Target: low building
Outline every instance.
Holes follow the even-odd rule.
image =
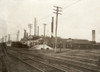
[[[85,39],[74,39],[68,38],[70,39],[66,39],[66,47],[69,48],[67,47],[74,48],[86,48],[91,47],[92,43],[89,41]]]

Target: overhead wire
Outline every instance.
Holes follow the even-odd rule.
[[[50,14],[38,20],[39,21],[43,20],[47,18],[52,15],[54,14],[52,13],[50,13]]]
[[[76,4],[82,0],[78,0],[64,7],[63,6],[63,10]]]
[[[68,8],[76,4],[82,0],[78,0],[66,6],[62,7],[64,11],[67,7]],[[43,20],[51,16],[52,15],[54,14],[52,13],[50,13],[50,14],[38,20],[38,22]]]

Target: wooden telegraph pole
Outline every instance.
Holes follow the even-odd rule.
[[[57,52],[57,32],[58,20],[58,15],[62,13],[58,13],[62,11],[63,10],[59,10],[63,8],[56,6],[53,7],[57,8],[53,10],[57,12],[53,12],[56,14],[56,22],[55,35],[55,52]]]
[[[44,24],[44,37],[43,48],[45,48],[45,34],[46,28],[46,24]]]

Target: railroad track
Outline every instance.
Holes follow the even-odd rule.
[[[78,70],[80,70],[75,72],[80,72],[78,71],[83,72],[100,72],[100,69],[97,67],[90,65],[83,64],[82,62],[77,61],[69,59],[59,58],[51,56],[47,57],[49,56],[43,56],[45,55],[41,56],[48,61],[55,62],[57,64],[59,64],[63,66],[64,68],[64,66],[68,66],[74,69]],[[33,57],[36,56],[37,56],[38,60],[40,58],[35,54],[34,53]],[[25,54],[30,56],[33,54],[30,55],[29,53],[28,53]],[[26,53],[22,53],[24,54]]]
[[[75,56],[75,59],[81,59],[89,61],[90,63],[95,61],[99,61],[97,60],[100,59],[100,54],[94,52],[88,51],[83,51],[81,52],[82,51],[79,52],[75,54],[74,55],[72,51],[71,53],[73,54],[68,53],[70,54],[66,53],[62,55],[63,54],[59,54],[59,57],[60,56],[65,57],[69,57],[72,58],[70,57],[74,58]],[[78,51],[73,51],[76,52]],[[57,55],[58,55],[58,54],[54,54]]]
[[[44,63],[44,64],[49,64],[49,65],[65,71],[65,72],[83,72],[84,71],[78,70],[78,69],[72,68],[58,63],[58,64],[57,63],[53,63],[52,62],[50,63],[50,61],[44,59],[44,61],[40,59],[39,59],[41,61],[41,63]],[[35,60],[35,58],[34,57],[27,56],[29,58],[33,60]],[[58,66],[61,65],[61,66]],[[26,56],[26,55],[25,55]]]
[[[100,55],[93,54],[87,53],[79,53],[81,54],[76,54],[72,56],[76,56],[80,57],[93,59],[98,60],[100,57]]]
[[[75,60],[86,63],[87,64],[91,64],[96,65],[96,64],[98,60],[97,59],[93,59],[84,57],[79,56],[67,55],[53,55],[58,57],[65,58]]]
[[[98,54],[100,54],[100,50],[96,50],[98,51],[90,51],[90,52]]]
[[[51,57],[47,58],[49,59],[53,59],[59,62],[60,62],[65,65],[67,64],[70,65],[70,66],[83,71],[86,72],[100,72],[100,68],[96,66],[92,65],[88,64],[90,65],[86,64],[85,64],[81,62],[75,60],[62,58],[54,57],[49,58]]]
[[[29,63],[28,63],[25,61],[17,57],[10,53],[8,55],[14,60],[16,61],[14,62],[19,62],[21,66],[22,63],[25,68],[23,69],[27,71],[25,72],[45,72],[40,69],[34,66],[33,66]],[[19,68],[18,72],[21,72]],[[21,68],[23,68],[22,66]]]
[[[5,44],[4,43],[0,43],[0,55],[1,67],[1,71],[4,72],[10,72],[12,71],[8,68],[10,68],[9,65],[9,59],[7,53],[7,49],[5,48]]]
[[[11,57],[8,55],[8,50],[7,47],[5,45],[1,45],[1,51],[2,51],[2,58],[0,59],[1,60],[2,67],[1,68],[2,70],[1,70],[2,72],[43,72],[27,64],[23,63],[20,61],[20,62],[18,62],[19,60],[18,59],[15,59],[13,60],[11,59]],[[20,65],[17,65],[20,66],[20,68],[16,68],[16,62],[19,64],[20,63]],[[26,65],[28,66],[26,67]],[[21,66],[20,65],[21,65]]]
[[[21,53],[21,55],[27,56],[29,59],[36,60],[37,62],[37,60],[41,61],[41,63],[47,64],[51,66],[56,67],[58,69],[60,69],[64,71],[65,72],[83,72],[83,71],[72,67],[67,65],[63,65],[62,63],[57,62],[53,60],[49,60],[39,57],[35,55],[36,56],[31,56],[33,55],[29,56],[31,55],[29,54],[18,52],[18,54]],[[24,58],[24,60],[25,60],[25,59]],[[26,58],[26,60],[27,60],[27,59]],[[55,72],[55,71],[54,70],[54,72]],[[58,71],[57,70],[57,72],[58,72]]]
[[[17,54],[13,53],[11,54],[10,52],[9,55],[15,58],[16,58],[22,62],[28,65],[29,66],[33,67],[41,71],[42,72],[68,72],[60,68],[52,66],[52,65],[45,63],[34,58],[35,59],[24,56],[20,56],[22,55],[18,56],[18,52]],[[18,57],[15,56],[16,54],[17,56]],[[13,56],[13,54],[14,54],[14,55]]]

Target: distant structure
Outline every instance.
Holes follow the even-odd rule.
[[[39,25],[37,28],[37,36],[39,36]]]
[[[34,18],[34,36],[36,36],[36,32],[37,22],[36,18]]]
[[[18,29],[17,36],[17,41],[19,41],[19,35],[20,31]]]
[[[92,30],[92,41],[95,41],[95,30]]]
[[[25,29],[24,31],[24,37],[22,38],[27,38],[27,34]]]
[[[8,34],[8,41],[10,41],[10,34]]]
[[[30,33],[31,36],[31,34],[32,24],[28,24],[29,29]]]
[[[5,42],[7,42],[7,36],[5,36]]]
[[[28,38],[28,31],[26,34],[27,40]]]
[[[53,33],[54,21],[54,17],[52,17],[51,28],[51,38],[53,38]]]
[[[4,42],[4,37],[2,37],[2,42]]]

